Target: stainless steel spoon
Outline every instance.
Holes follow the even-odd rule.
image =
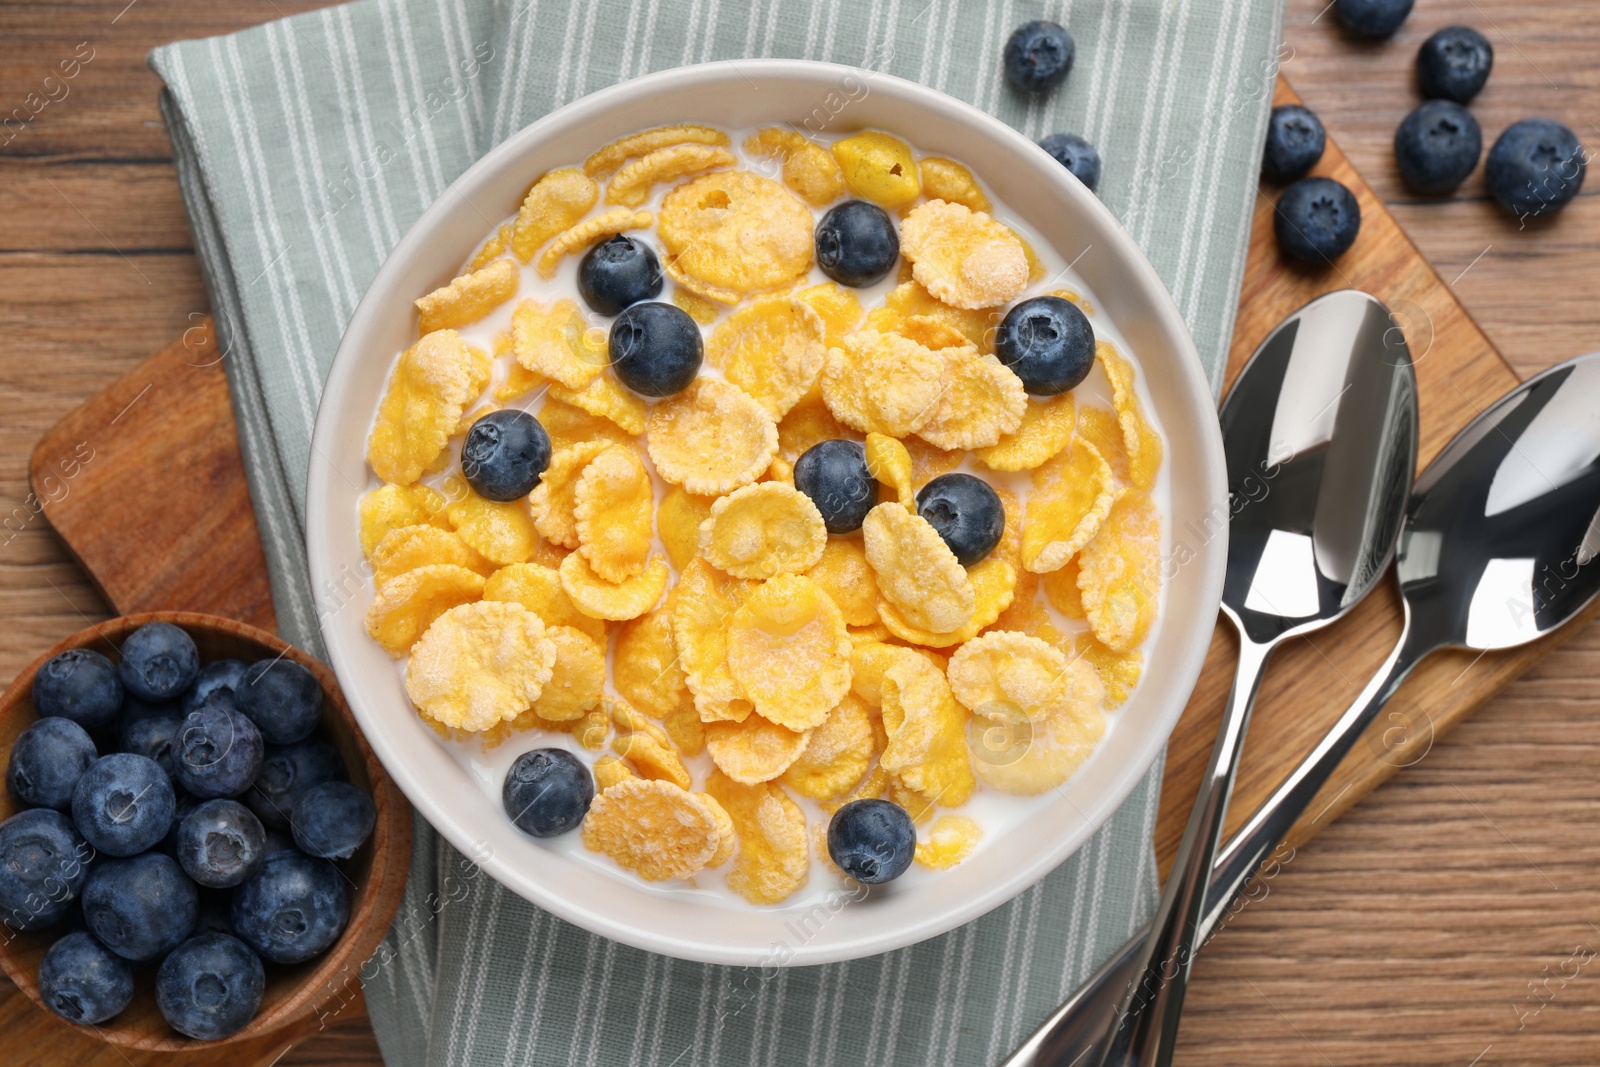
[[[1405,610],[1403,635],[1381,669],[1323,739],[1230,841],[1216,862],[1197,927],[1197,943],[1203,943],[1416,664],[1436,650],[1453,647],[1487,651],[1515,647],[1553,631],[1584,609],[1600,589],[1600,353],[1599,351],[1564,363],[1530,380],[1489,408],[1447,445],[1419,479],[1400,537],[1396,569]],[[1092,1063],[1124,992],[1139,976],[1138,963],[1149,929],[1136,934],[1004,1062],[1004,1067],[1037,1067]]]
[[[1368,595],[1389,565],[1415,471],[1418,428],[1417,390],[1409,351],[1386,306],[1366,293],[1344,289],[1311,302],[1277,326],[1244,367],[1220,412],[1230,491],[1229,556],[1221,609],[1238,631],[1240,647],[1236,675],[1210,760],[1140,963],[1141,978],[1127,990],[1101,1061],[1105,1067],[1166,1066],[1172,1055],[1200,918],[1247,722],[1268,659],[1283,641],[1324,628]]]

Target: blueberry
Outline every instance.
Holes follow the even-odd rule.
[[[1033,93],[1045,92],[1061,84],[1070,73],[1075,53],[1074,39],[1064,27],[1054,22],[1035,20],[1020,25],[1007,40],[1003,52],[1004,73],[1008,82],[1019,91]]]
[[[162,852],[176,859],[178,832],[183,821],[202,801],[175,784],[176,799],[173,823],[168,833],[157,847]]]
[[[1488,39],[1478,31],[1469,27],[1456,25],[1439,30],[1427,39],[1419,49],[1416,62],[1419,82],[1424,95],[1431,99],[1444,99],[1463,104],[1470,102],[1484,87],[1493,66],[1493,49]]]
[[[289,816],[296,798],[304,789],[329,781],[342,780],[347,776],[343,761],[331,744],[319,738],[309,738],[290,746],[267,746],[260,772],[251,788],[244,796],[244,801],[266,827],[287,830],[289,826]]]
[[[110,726],[122,705],[125,690],[116,667],[103,655],[90,649],[72,649],[53,657],[40,667],[33,680],[32,697],[34,705],[40,717],[58,716],[72,720],[88,731],[98,731]]]
[[[265,831],[260,822],[244,805],[229,799],[213,799],[201,803],[179,823],[176,841],[176,858],[186,874],[199,885],[210,888],[223,888],[237,885],[252,873],[262,860],[265,847]]]
[[[793,471],[795,487],[817,506],[829,533],[844,534],[860,529],[867,514],[877,502],[877,484],[867,470],[863,445],[848,439],[832,439],[815,444],[798,458]]]
[[[42,957],[38,973],[39,993],[46,1006],[57,1015],[76,1024],[98,1025],[117,1015],[131,1002],[134,991],[133,971],[128,962],[107,949],[86,932],[73,932],[54,942]]]
[[[592,247],[581,260],[578,273],[579,291],[587,305],[601,315],[614,316],[632,304],[655,299],[663,289],[663,276],[656,254],[645,242],[623,234],[618,234]]]
[[[1584,179],[1587,161],[1583,148],[1569,128],[1552,120],[1532,117],[1515,123],[1502,133],[1489,152],[1485,170],[1491,193],[1505,210],[1517,216],[1537,216],[1558,211],[1577,195]]]
[[[1072,302],[1056,296],[1041,296],[1020,302],[1006,314],[996,333],[995,348],[997,358],[1018,376],[1029,393],[1043,396],[1056,395],[1074,388],[1083,381],[1093,366],[1095,343],[1093,328],[1082,311]]]
[[[997,494],[984,480],[965,473],[952,473],[940,476],[928,482],[916,495],[918,512],[940,535],[962,566],[971,566],[985,557],[998,543],[1004,531],[1005,518],[1003,506]]]
[[[176,777],[176,740],[186,718],[181,712],[156,714],[134,720],[123,727],[121,738],[122,751],[144,756],[155,761],[170,777]]]
[[[1322,265],[1342,255],[1353,244],[1360,229],[1360,208],[1355,198],[1345,186],[1329,178],[1313,177],[1298,180],[1284,190],[1277,203],[1275,213],[1275,235],[1280,249],[1291,258],[1313,265]]]
[[[904,809],[888,801],[870,798],[852,801],[839,808],[830,819],[827,838],[828,850],[834,863],[848,876],[863,884],[879,884],[891,881],[904,873],[912,861],[916,843],[915,829],[910,817]]]
[[[461,462],[463,476],[478,494],[490,500],[508,502],[527,496],[538,484],[551,456],[550,438],[542,425],[532,414],[516,409],[501,409],[479,418],[468,431],[462,447]]]
[[[859,287],[870,285],[885,277],[894,266],[899,256],[899,239],[893,223],[881,208],[865,200],[848,200],[830,209],[817,224],[815,231],[816,263],[828,277],[846,286]]]
[[[209,1041],[224,1038],[244,1028],[255,1016],[264,995],[265,972],[261,960],[242,941],[225,933],[203,933],[184,942],[162,961],[156,976],[156,1003],[164,1019],[175,1029],[192,1038]]]
[[[239,660],[225,659],[212,662],[202,667],[194,684],[184,696],[181,705],[182,712],[186,714],[208,703],[219,703],[229,707],[238,707],[233,693],[242,685],[247,665]]]
[[[196,679],[199,669],[198,651],[192,638],[180,628],[169,623],[153,622],[140,627],[127,637],[122,647],[118,674],[127,692],[140,699],[148,701],[166,701],[179,697]]]
[[[253,722],[265,740],[274,744],[290,744],[308,737],[318,725],[323,698],[321,685],[309,669],[289,659],[258,661],[246,669],[239,688],[235,690],[236,708]]]
[[[1101,175],[1101,157],[1093,145],[1078,135],[1067,133],[1055,133],[1042,138],[1037,145],[1076,177],[1091,191],[1096,191]]]
[[[131,753],[115,753],[98,759],[82,773],[75,787],[71,805],[72,818],[82,836],[99,852],[118,857],[131,856],[156,846],[171,828],[177,803],[171,780],[154,759]]]
[[[93,853],[67,816],[50,808],[24,811],[0,823],[0,925],[16,930],[35,930],[51,926],[66,916],[88,877]]]
[[[87,733],[75,721],[62,717],[41,718],[30,725],[13,742],[6,774],[6,783],[13,797],[26,807],[45,807],[65,811],[70,808],[73,790],[80,776],[98,757],[97,749]]]
[[[1482,150],[1482,139],[1478,123],[1463,106],[1447,100],[1429,100],[1413,110],[1401,123],[1395,132],[1394,147],[1398,167],[1405,182],[1417,192],[1433,195],[1446,193],[1458,186],[1476,166]]]
[[[571,753],[560,749],[547,748],[532,750],[520,756],[508,771],[502,787],[502,804],[507,814],[520,830],[537,837],[552,837],[568,832],[581,824],[594,796],[594,781],[587,767]]]
[[[1358,35],[1375,38],[1385,38],[1391,36],[1407,18],[1413,6],[1413,0],[1334,0],[1334,13],[1345,28]]]
[[[635,392],[647,397],[665,397],[680,392],[696,378],[703,359],[703,341],[699,327],[682,309],[664,302],[645,302],[631,305],[618,316],[610,329],[608,347],[610,364],[623,384]]]
[[[358,786],[342,781],[329,781],[310,787],[299,794],[294,805],[291,823],[294,842],[306,854],[326,859],[347,859],[372,835],[376,818],[375,807],[369,794]]]
[[[1326,144],[1325,129],[1316,114],[1301,105],[1288,104],[1275,107],[1271,111],[1263,160],[1262,172],[1269,179],[1282,182],[1300,177],[1309,171],[1322,157]]]
[[[106,860],[96,865],[83,889],[83,912],[90,930],[101,943],[122,957],[137,963],[150,962],[166,954],[191,935],[198,917],[198,894],[195,886],[171,857],[158,852],[150,852],[129,858]]]
[[[185,720],[178,737],[176,781],[185,789],[199,798],[232,797],[245,792],[258,777],[263,757],[263,743],[261,734],[252,720],[239,712],[216,706],[206,706],[190,714]]]
[[[304,961],[325,952],[337,940],[348,922],[348,898],[344,876],[330,862],[290,850],[271,853],[263,860],[257,871],[235,890],[232,906],[232,925],[238,936],[268,962],[290,964]]]

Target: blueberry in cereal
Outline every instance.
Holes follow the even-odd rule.
[[[916,844],[915,829],[911,818],[904,809],[889,801],[880,799],[861,799],[849,802],[835,812],[828,826],[827,843],[830,858],[848,876],[864,884],[882,884],[896,879],[908,869],[914,857]]]
[[[502,788],[502,804],[508,816],[518,828],[535,837],[552,837],[569,832],[581,824],[595,795],[594,780],[587,767],[567,750],[543,748],[523,753],[507,772]]]
[[[1016,304],[1002,320],[995,339],[995,352],[1001,362],[1020,378],[1028,393],[1038,396],[1056,395],[1076,388],[1088,374],[1094,364],[1095,342],[1093,327],[1078,305],[1058,296],[1048,295],[1029,299]]]
[[[699,327],[689,315],[675,305],[659,302],[645,302],[630,306],[618,316],[609,333],[608,348],[611,367],[623,384],[644,397],[666,397],[681,392],[696,378],[704,357],[704,342]]]
[[[849,200],[830,209],[816,226],[815,235],[817,264],[828,277],[846,286],[859,287],[870,285],[886,276],[899,258],[899,239],[894,224],[882,209],[864,200]]]
[[[933,526],[964,567],[971,567],[986,556],[999,542],[1004,531],[1005,517],[1000,499],[988,482],[969,474],[957,472],[940,476],[930,481],[916,494],[917,512]]]
[[[484,416],[476,421],[468,432],[462,447],[461,462],[463,475],[477,494],[488,500],[506,502],[527,496],[537,485],[551,458],[550,440],[544,428],[534,416],[518,409],[503,409]]]
[[[833,439],[815,445],[802,454],[794,464],[795,487],[815,504],[822,515],[828,533],[838,535],[859,530],[867,514],[877,502],[876,482],[868,472],[863,445],[849,439]]]
[[[619,233],[593,246],[580,261],[578,276],[579,291],[588,307],[603,315],[614,316],[633,304],[653,300],[663,291],[663,275],[657,255],[644,240]]]

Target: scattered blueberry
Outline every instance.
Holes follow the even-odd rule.
[[[1054,22],[1035,20],[1020,25],[1007,40],[1003,52],[1004,72],[1007,80],[1019,91],[1033,93],[1045,92],[1061,84],[1070,73],[1075,53],[1074,39],[1064,27]]]
[[[170,777],[176,777],[176,740],[186,716],[180,712],[152,715],[134,720],[123,727],[121,743],[123,751],[144,756],[155,761]]]
[[[695,379],[703,359],[703,341],[699,327],[682,309],[664,302],[644,302],[631,305],[618,316],[610,329],[608,347],[610,364],[624,385],[643,396],[664,397],[680,392]]]
[[[1493,48],[1487,38],[1474,28],[1456,25],[1447,27],[1436,32],[1423,43],[1417,54],[1417,69],[1420,86],[1428,99],[1444,99],[1463,104],[1470,102],[1484,87],[1493,66]]]
[[[293,838],[297,846],[308,855],[329,859],[348,859],[371,835],[375,826],[376,814],[372,799],[364,789],[344,781],[328,781],[302,791],[295,802],[291,822]]]
[[[551,446],[547,432],[534,416],[519,409],[501,409],[479,418],[468,431],[462,447],[461,460],[463,476],[479,495],[494,501],[507,502],[527,496],[537,485],[550,460]]]
[[[867,514],[877,502],[877,484],[867,469],[863,445],[858,442],[845,439],[831,439],[812,446],[797,459],[793,470],[795,487],[817,506],[829,533],[842,534],[853,532],[861,527]]]
[[[848,200],[830,209],[817,224],[815,231],[815,247],[818,266],[830,278],[845,286],[858,287],[870,285],[885,277],[899,258],[899,240],[895,226],[886,213],[876,205],[864,200]]]
[[[916,495],[918,513],[936,530],[962,566],[969,567],[981,560],[997,545],[1004,531],[1005,518],[1003,506],[997,494],[985,481],[972,475],[958,472],[942,475],[926,483]]]
[[[1326,144],[1325,128],[1314,112],[1300,105],[1290,104],[1274,107],[1270,115],[1262,169],[1264,176],[1276,182],[1290,181],[1307,173],[1322,157]]]
[[[618,234],[592,247],[581,260],[578,273],[578,284],[581,296],[591,309],[605,316],[614,316],[632,304],[655,299],[663,289],[663,276],[656,254],[645,242],[623,234]]]
[[[915,828],[910,817],[904,809],[888,801],[870,798],[852,801],[839,808],[830,820],[827,837],[828,851],[834,863],[848,876],[863,884],[881,884],[900,877],[911,864],[916,844]]]
[[[97,749],[86,731],[74,721],[63,717],[46,717],[31,723],[13,742],[6,774],[6,783],[13,797],[26,807],[46,807],[66,812],[70,808],[73,790],[80,776],[98,757]]]
[[[41,717],[59,716],[72,720],[88,731],[99,731],[111,725],[123,704],[124,688],[116,667],[103,655],[90,649],[71,649],[50,659],[36,672],[32,692],[33,704]]]
[[[1041,148],[1076,177],[1091,191],[1096,191],[1101,175],[1101,158],[1096,148],[1080,136],[1069,133],[1054,133],[1046,136],[1037,143]]]
[[[199,669],[198,651],[192,638],[181,628],[166,622],[153,622],[140,627],[127,637],[122,648],[118,674],[127,692],[140,699],[148,701],[166,701],[179,697],[196,679]]]
[[[253,722],[265,740],[274,744],[291,744],[309,736],[319,722],[323,696],[321,685],[309,669],[287,658],[258,661],[247,668],[235,693],[237,709]]]
[[[291,850],[271,853],[251,876],[235,890],[232,906],[232,924],[238,936],[270,963],[298,963],[320,954],[337,940],[348,922],[348,900],[344,876],[329,862]]]
[[[1413,0],[1334,0],[1334,12],[1340,23],[1353,33],[1366,37],[1383,38],[1391,36],[1407,18],[1413,6]]]
[[[97,1026],[117,1015],[131,1002],[134,991],[134,977],[129,963],[104,947],[88,932],[73,932],[51,944],[41,961],[38,974],[39,996],[51,1011],[70,1022]]]
[[[150,962],[166,954],[191,935],[198,917],[198,894],[195,886],[172,858],[160,852],[148,852],[131,858],[106,860],[96,865],[82,891],[83,912],[90,930],[102,944],[124,958],[137,963]]]
[[[201,803],[179,823],[176,841],[176,858],[186,874],[199,885],[210,888],[223,888],[237,885],[252,873],[262,860],[265,847],[265,831],[260,822],[244,805],[229,799],[213,799]]]
[[[1501,134],[1489,152],[1485,170],[1491,193],[1504,209],[1517,216],[1536,216],[1559,211],[1578,194],[1584,179],[1587,162],[1583,147],[1568,127],[1549,119],[1531,118],[1514,123]]]
[[[224,659],[207,664],[201,668],[194,684],[184,697],[181,706],[182,713],[186,714],[208,703],[219,703],[231,707],[238,707],[233,693],[242,685],[247,665],[240,660]]]
[[[1356,199],[1345,186],[1329,178],[1313,177],[1298,180],[1286,188],[1280,196],[1275,212],[1275,235],[1280,249],[1292,258],[1314,265],[1322,265],[1342,255],[1353,244],[1360,229],[1360,210]]]
[[[176,799],[171,779],[153,759],[132,753],[116,753],[99,758],[84,771],[75,786],[71,807],[73,821],[84,838],[100,852],[117,857],[131,856],[156,846],[167,834],[175,816]]]
[[[39,808],[18,813],[0,824],[0,925],[16,930],[36,930],[55,924],[70,910],[88,876],[93,852],[67,817],[54,809]]]
[[[299,793],[312,786],[346,778],[346,772],[341,758],[331,744],[319,738],[309,738],[290,746],[267,746],[260,772],[251,788],[244,796],[244,801],[266,827],[288,830],[290,812]]]
[[[594,796],[594,781],[587,767],[568,751],[546,748],[532,750],[520,756],[508,771],[502,787],[502,804],[509,817],[524,832],[537,837],[552,837],[568,832],[581,824]],[[296,841],[301,839],[297,828]]]
[[[185,720],[178,737],[177,754],[177,783],[199,798],[232,797],[245,792],[259,775],[263,756],[263,743],[261,734],[252,720],[239,712],[216,706],[205,706],[190,714]]]
[[[1040,296],[1020,302],[1006,314],[996,333],[995,348],[997,358],[1019,377],[1028,392],[1035,395],[1056,395],[1074,388],[1083,381],[1093,366],[1095,343],[1093,328],[1082,311],[1072,302],[1056,296]]]
[[[1478,123],[1462,105],[1447,100],[1429,100],[1407,115],[1396,130],[1394,144],[1397,163],[1403,178],[1410,187],[1420,193],[1434,195],[1446,193],[1458,186],[1476,166],[1482,150],[1482,139]]]
[[[224,1038],[244,1028],[256,1014],[264,995],[265,973],[261,960],[242,941],[225,933],[203,933],[184,942],[163,959],[156,976],[156,1004],[163,1017],[175,1029],[192,1038],[209,1041]]]

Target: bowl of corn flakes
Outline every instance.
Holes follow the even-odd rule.
[[[1212,637],[1226,555],[1226,478],[1212,396],[1176,307],[1136,245],[1094,195],[1020,133],[941,93],[873,71],[801,61],[767,60],[672,69],[591,94],[521,130],[464,173],[398,243],[361,302],[342,340],[317,415],[306,507],[308,555],[330,660],[375,751],[420,813],[513,892],[591,932],[679,958],[734,965],[817,964],[885,952],[946,931],[1010,900],[1082,846],[1148,773],[1185,705]]]

